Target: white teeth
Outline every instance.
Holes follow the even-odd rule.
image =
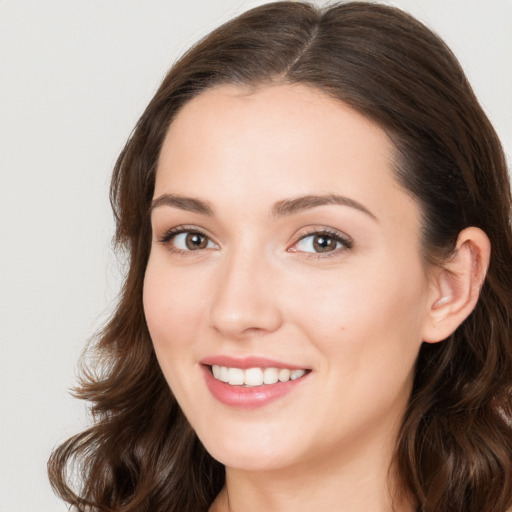
[[[252,368],[245,370],[245,375],[244,384],[247,386],[261,386],[264,381],[264,375],[263,371],[259,368]]]
[[[290,378],[291,380],[295,380],[301,377],[305,374],[305,370],[299,369],[301,370],[292,370],[291,373]]]
[[[219,375],[218,379],[224,382],[228,382],[229,380],[228,369],[227,367],[219,366]]]
[[[228,371],[228,381],[230,385],[243,385],[244,383],[244,378],[245,374],[244,370],[237,368],[229,368]]]
[[[291,372],[291,370],[287,369],[280,369],[279,372],[278,377],[279,381],[284,382],[290,380]]]
[[[267,368],[264,370],[263,377],[263,383],[266,384],[274,384],[274,383],[278,382],[278,369],[276,368]]]
[[[280,369],[274,367],[266,368],[262,368],[256,367],[243,370],[238,368],[228,367],[217,365],[212,365],[212,373],[215,379],[228,383],[235,386],[243,386],[250,387],[273,384],[280,382],[286,382],[290,380],[295,380],[306,374],[306,369],[293,370],[284,368]]]

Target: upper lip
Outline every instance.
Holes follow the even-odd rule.
[[[203,358],[200,362],[201,364],[210,366],[215,365],[242,369],[259,368],[297,369],[306,369],[306,367],[263,357],[253,356],[241,357],[235,357],[224,355],[217,355],[215,356],[210,356]]]

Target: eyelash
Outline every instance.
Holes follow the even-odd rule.
[[[194,227],[190,226],[178,226],[172,228],[168,230],[160,237],[158,241],[162,244],[166,246],[169,251],[173,253],[177,253],[189,256],[196,252],[200,252],[200,250],[185,250],[179,249],[173,246],[170,242],[179,235],[185,233],[194,235],[195,234],[202,236],[206,238],[211,241],[211,238],[207,234],[200,230]]]
[[[336,244],[339,243],[342,247],[324,253],[292,250],[288,249],[289,252],[301,252],[305,257],[318,259],[330,257],[336,255],[341,251],[352,249],[353,243],[349,237],[335,230],[327,229],[325,227],[317,228],[314,227],[306,232],[299,233],[293,243],[292,247],[309,237],[325,236],[325,237],[333,240]],[[196,252],[200,252],[202,249],[194,250],[185,250],[174,247],[170,242],[179,235],[184,233],[191,234],[195,234],[206,237],[210,241],[212,240],[206,233],[192,226],[177,226],[168,230],[159,238],[159,242],[167,247],[170,252],[187,255],[191,255]]]
[[[336,230],[330,229],[323,227],[313,227],[306,231],[298,234],[294,242],[292,247],[296,245],[300,242],[310,237],[314,237],[323,236],[332,239],[335,243],[339,243],[342,247],[323,253],[319,252],[293,251],[289,252],[302,252],[304,257],[318,259],[339,256],[341,252],[352,249],[353,245],[353,241],[348,236],[343,234]]]

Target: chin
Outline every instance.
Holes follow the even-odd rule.
[[[227,468],[243,471],[275,471],[289,466],[289,462],[285,458],[281,458],[275,455],[271,457],[262,455],[261,453],[231,452],[223,451],[217,455],[210,452],[210,454]]]
[[[289,454],[293,452],[296,458],[297,450],[287,450],[288,446],[283,446],[282,435],[272,441],[261,439],[263,440],[248,439],[246,440],[229,438],[220,443],[218,439],[214,441],[210,439],[201,440],[210,455],[225,466],[234,469],[250,471],[259,471],[276,470],[287,466],[293,463]]]

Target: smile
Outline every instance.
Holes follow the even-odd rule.
[[[287,382],[291,380],[297,380],[306,374],[306,369],[293,369],[269,367],[265,368],[256,367],[244,369],[234,367],[230,367],[218,365],[211,365],[211,371],[215,379],[233,386],[254,387],[275,384],[278,382]]]

